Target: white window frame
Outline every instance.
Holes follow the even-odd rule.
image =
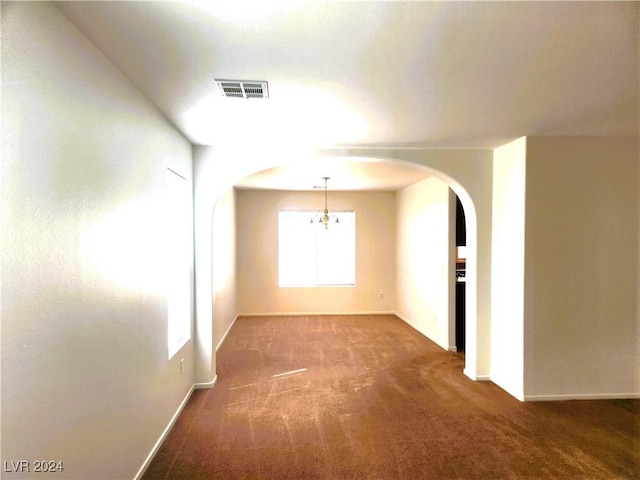
[[[191,190],[187,179],[170,169],[167,169],[166,182],[166,229],[167,249],[166,256],[168,279],[167,320],[167,334],[168,358],[171,359],[191,338],[191,329],[192,307],[191,303],[192,283],[191,269],[193,248],[192,231],[193,231]]]
[[[311,224],[311,218],[315,219],[324,212],[313,210],[280,210],[278,220],[278,283],[280,288],[293,287],[354,287],[356,282],[356,236],[355,211],[334,211],[331,213],[340,219],[339,223],[330,223],[327,229],[316,221]]]

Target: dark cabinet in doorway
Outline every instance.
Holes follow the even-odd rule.
[[[466,309],[465,305],[466,301],[466,252],[463,256],[457,253],[456,257],[456,297],[455,332],[456,351],[461,352],[465,351],[465,329]],[[466,220],[464,210],[460,200],[456,195],[456,240],[457,252],[466,246]]]
[[[456,284],[456,323],[455,330],[456,350],[462,353],[465,349],[465,300],[466,293],[465,288],[466,284],[462,281],[458,281]]]

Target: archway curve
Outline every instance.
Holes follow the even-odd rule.
[[[223,164],[218,156],[222,153],[207,147],[200,147],[194,158],[194,187],[196,246],[196,386],[204,387],[215,384],[216,374],[215,349],[213,334],[215,299],[211,250],[214,239],[213,222],[216,205],[223,194],[240,180],[252,174],[276,167],[300,163],[300,158],[284,157],[254,163],[250,166],[235,164],[244,168],[220,169]],[[489,357],[489,344],[480,337],[488,337],[488,326],[479,324],[479,312],[486,311],[490,296],[485,295],[483,308],[479,308],[478,295],[478,226],[477,201],[462,175],[455,175],[446,168],[442,168],[443,160],[450,159],[457,160],[451,163],[459,169],[470,161],[479,160],[490,165],[491,155],[486,151],[436,151],[435,162],[429,162],[429,158],[423,158],[419,161],[414,160],[415,151],[410,151],[411,155],[403,155],[403,151],[386,152],[381,151],[367,152],[323,152],[305,158],[306,163],[347,160],[353,162],[390,162],[400,167],[420,170],[443,181],[460,199],[466,214],[468,251],[467,268],[467,298],[465,374],[475,380],[488,378],[488,364],[482,357]],[[490,246],[484,245],[490,252]]]

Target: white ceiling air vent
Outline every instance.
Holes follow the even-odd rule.
[[[269,98],[268,89],[268,83],[265,81],[251,81],[229,80],[215,80],[215,81],[223,96],[227,97],[246,98]]]

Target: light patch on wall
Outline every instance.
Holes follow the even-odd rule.
[[[80,243],[84,265],[89,265],[95,276],[110,283],[117,289],[139,293],[165,291],[165,283],[164,266],[158,259],[162,258],[163,246],[162,224],[160,218],[154,217],[152,212],[158,211],[145,202],[137,201],[116,208],[93,223],[86,226],[81,234]]]

